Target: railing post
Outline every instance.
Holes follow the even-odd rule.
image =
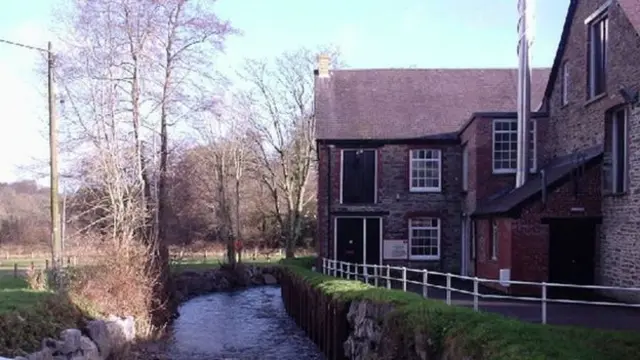
[[[424,298],[428,298],[428,271],[429,270],[425,269],[423,271],[423,287],[422,291],[423,295]]]
[[[473,288],[473,307],[474,311],[478,311],[478,306],[479,288],[478,277],[474,277]]]
[[[386,267],[386,285],[387,289],[391,289],[391,282],[390,271],[390,267],[388,264]]]
[[[446,275],[446,303],[449,305],[451,305],[451,275],[452,274],[448,273]]]
[[[363,264],[363,269],[365,273],[364,276],[365,282],[368,286],[369,284],[369,265],[367,264]]]
[[[542,324],[547,324],[547,286],[546,282],[542,282],[542,295],[541,299],[542,303]]]
[[[322,258],[322,272],[325,276],[327,274],[326,271],[326,266],[327,260],[326,258]]]
[[[374,286],[377,287],[379,286],[379,277],[378,279],[379,271],[379,266],[376,264],[372,265],[374,266]]]
[[[405,293],[407,290],[407,271],[406,267],[402,267],[402,288]]]
[[[332,267],[333,277],[337,277],[337,262],[336,260],[332,260],[332,265],[333,263]]]

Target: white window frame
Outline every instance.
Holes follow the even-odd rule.
[[[498,247],[500,237],[499,234],[499,226],[498,221],[494,219],[491,223],[491,242],[492,240],[490,252],[491,260],[495,260],[494,261],[498,259]]]
[[[562,96],[562,104],[563,106],[568,104],[569,102],[568,90],[569,82],[569,76],[568,61],[564,61],[562,65],[562,88],[561,92]]]
[[[362,150],[364,151],[369,150],[374,151],[374,204],[378,204],[378,166],[379,168],[378,159],[378,149],[374,148],[345,148],[340,150],[340,165],[339,188],[340,192],[339,197],[339,203],[344,204],[343,199],[343,195],[344,165],[344,151],[355,151]],[[358,204],[361,205],[367,205],[365,204]]]
[[[442,235],[441,226],[441,219],[436,217],[417,217],[415,218],[409,219],[409,256],[410,260],[439,260],[441,256],[441,239]],[[412,250],[414,246],[413,243],[413,230],[437,230],[437,255],[413,255]],[[436,220],[438,226],[414,226],[414,221],[419,221],[424,220],[431,221]]]
[[[441,150],[437,149],[423,148],[417,149],[411,149],[409,153],[409,186],[410,192],[442,192],[442,154]],[[437,163],[437,174],[438,187],[418,187],[413,185],[414,177],[413,176],[414,162]],[[437,158],[431,159],[422,158],[414,159],[414,153],[419,151],[430,152],[436,154]]]
[[[588,48],[587,55],[588,57],[587,64],[588,88],[587,89],[588,100],[595,98],[605,93],[606,93],[606,66],[608,54],[608,42],[609,24],[608,9],[611,4],[611,0],[609,0],[588,17],[584,20],[588,30],[587,37],[587,44]],[[595,43],[591,40],[594,33],[594,25],[599,23],[606,20],[607,24],[604,45],[605,58],[604,63],[605,73],[604,75],[605,79],[604,88],[602,92],[595,94],[595,79],[594,56],[595,54],[594,49]]]
[[[514,130],[496,130],[496,125],[499,123],[506,123],[517,122],[517,119],[497,118],[499,119],[493,119],[492,126],[492,136],[491,140],[492,144],[492,168],[493,174],[513,174],[517,172],[517,168],[496,168],[495,158],[496,150],[496,134],[501,133],[512,133]],[[536,119],[530,119],[530,124],[531,128],[530,130],[529,139],[532,143],[532,148],[529,156],[531,164],[529,171],[533,173],[536,171],[537,165],[537,123]],[[514,154],[517,159],[517,149]],[[515,130],[516,135],[518,130]]]
[[[612,170],[611,178],[612,180],[611,189],[607,189],[613,194],[621,194],[627,191],[628,185],[629,160],[628,156],[629,136],[628,132],[629,126],[629,107],[623,107],[625,108],[618,109],[612,112],[610,121],[612,121],[611,128],[611,139],[612,149],[611,153],[612,161],[611,171]],[[624,112],[624,117],[623,128],[622,130],[624,135],[623,140],[625,142],[623,148],[623,153],[621,156],[618,152],[618,143],[619,139],[618,132],[620,131],[616,118],[619,112]],[[623,185],[622,189],[617,189],[619,168],[621,166],[625,167],[623,174]],[[620,164],[620,158],[623,163],[624,164]]]
[[[462,151],[462,190],[464,191],[468,191],[469,187],[469,153],[467,145],[464,145]]]

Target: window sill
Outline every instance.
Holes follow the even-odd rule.
[[[584,107],[587,107],[593,104],[606,97],[607,96],[607,92],[604,92],[600,94],[593,97],[589,99],[585,102]]]
[[[411,193],[441,193],[443,189],[439,188],[413,188],[408,190]]]
[[[604,196],[602,197],[619,198],[628,195],[628,192],[626,191],[622,192],[615,192],[617,193],[611,192],[606,192],[602,194]]]
[[[430,257],[415,256],[411,257],[410,255],[409,260],[410,261],[439,261],[440,259],[440,257],[439,256],[435,257],[430,256]]]

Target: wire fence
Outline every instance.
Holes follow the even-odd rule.
[[[386,265],[366,264],[358,264],[322,258],[322,272],[326,275],[361,281],[379,287],[394,288],[393,283],[400,283],[400,288],[404,291],[420,292],[424,298],[430,298],[430,290],[437,289],[444,291],[444,301],[451,306],[453,294],[464,294],[472,297],[474,311],[479,311],[480,300],[486,299],[498,301],[503,300],[514,300],[540,304],[541,323],[546,324],[548,319],[548,304],[553,303],[591,305],[613,307],[640,308],[640,303],[627,303],[612,301],[596,301],[549,297],[550,289],[580,289],[592,291],[613,291],[631,293],[640,298],[640,287],[624,287],[568,284],[544,282],[535,282],[473,277],[441,272]],[[481,292],[481,287],[492,284],[507,287],[515,285],[538,289],[541,296],[516,296],[503,293],[489,293]]]

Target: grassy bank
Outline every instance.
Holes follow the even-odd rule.
[[[382,339],[386,342],[385,348],[409,349],[415,347],[417,333],[426,337],[431,345],[429,351],[440,356],[446,353],[448,359],[461,359],[466,357],[491,360],[556,359],[590,359],[594,360],[633,359],[640,359],[640,333],[621,332],[546,325],[527,323],[493,314],[480,312],[475,312],[471,309],[446,305],[441,301],[427,300],[416,294],[378,288],[360,282],[339,279],[323,275],[309,270],[313,261],[310,257],[281,262],[291,275],[303,280],[307,285],[333,300],[344,303],[360,300],[367,300],[377,303],[392,303],[396,305],[395,310],[388,314],[384,320]]]
[[[68,298],[48,291],[39,291],[30,289],[25,279],[7,275],[0,272],[0,355],[9,356],[21,355],[23,351],[30,352],[38,349],[43,338],[57,335],[62,330],[80,325],[83,321],[85,315],[81,309]]]

